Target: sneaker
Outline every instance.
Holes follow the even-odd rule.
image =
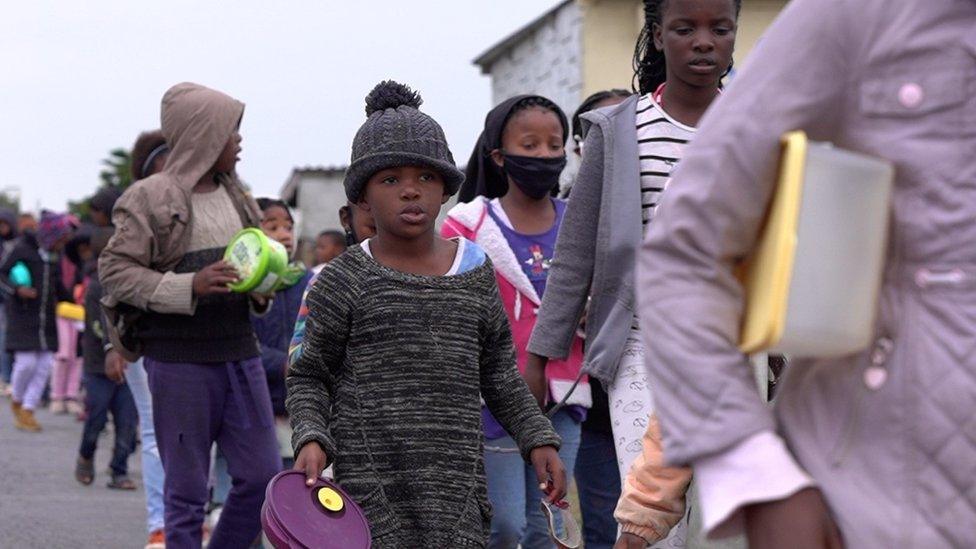
[[[66,414],[68,411],[65,401],[60,399],[56,399],[51,401],[49,409],[51,413],[57,415]]]
[[[8,384],[3,390],[3,396],[10,398],[12,397],[12,386]]]
[[[84,408],[80,405],[78,401],[74,400],[66,400],[66,413],[73,414],[71,415],[79,416],[84,412]]]
[[[152,532],[149,536],[148,541],[144,549],[165,549],[165,538],[164,531],[161,529]]]
[[[18,429],[29,432],[41,432],[42,428],[35,418],[33,410],[21,408],[18,415],[15,420],[15,427]]]

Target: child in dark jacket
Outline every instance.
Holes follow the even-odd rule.
[[[94,258],[88,261],[83,269],[87,280],[84,302],[85,314],[85,328],[82,338],[84,380],[88,413],[84,426],[75,473],[76,478],[81,484],[89,485],[93,482],[95,473],[93,460],[99,437],[106,424],[108,413],[112,414],[115,436],[113,455],[110,466],[112,478],[108,483],[109,489],[134,490],[136,486],[128,476],[127,462],[135,446],[138,417],[133,398],[124,376],[125,362],[121,355],[110,346],[106,333],[100,303],[103,293],[97,272],[97,256],[106,245],[113,231],[110,226],[92,230],[90,243]]]
[[[368,119],[354,138],[351,164],[344,181],[347,198],[372,214],[377,235],[348,251],[324,267],[308,296],[309,310],[301,352],[289,372],[287,407],[294,428],[295,468],[304,472],[310,485],[333,459],[336,478],[363,508],[370,523],[374,547],[485,547],[491,516],[485,481],[480,398],[517,441],[522,456],[533,464],[548,501],[556,504],[565,493],[565,472],[558,456],[559,439],[536,403],[516,367],[511,333],[499,295],[491,262],[479,246],[463,239],[447,240],[437,238],[434,225],[441,206],[455,193],[464,178],[454,162],[440,125],[419,110],[420,97],[404,85],[384,81],[366,97]]]
[[[41,429],[34,415],[48,380],[58,342],[55,319],[55,306],[58,301],[71,301],[70,293],[61,282],[59,255],[74,229],[68,215],[43,212],[37,233],[26,232],[0,263],[0,290],[6,294],[7,319],[6,348],[15,355],[12,379],[12,408],[17,429],[38,433]],[[19,284],[10,278],[12,271],[25,269],[30,275],[30,284]]]

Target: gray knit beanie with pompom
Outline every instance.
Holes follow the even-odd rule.
[[[344,185],[348,200],[355,202],[359,200],[370,177],[380,170],[403,166],[423,166],[437,171],[444,179],[445,195],[451,196],[457,192],[464,179],[464,175],[457,167],[450,151],[442,128],[434,119],[418,110],[422,102],[421,97],[408,86],[392,81],[384,81],[377,85],[366,97],[366,108],[367,120],[357,132],[352,146],[351,163],[345,175]]]

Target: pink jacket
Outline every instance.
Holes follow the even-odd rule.
[[[501,298],[510,322],[520,372],[524,372],[528,354],[526,348],[536,322],[537,313],[541,300],[532,284],[521,268],[516,257],[493,218],[487,214],[487,200],[480,197],[469,203],[459,204],[452,208],[441,230],[441,234],[446,238],[460,236],[475,242],[484,249],[494,265]],[[583,339],[576,337],[566,360],[550,360],[546,369],[551,399],[555,402],[561,402],[579,375],[583,359]],[[588,382],[585,375],[567,401],[567,405],[577,405],[588,408],[593,404]]]

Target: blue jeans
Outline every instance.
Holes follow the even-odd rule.
[[[85,386],[87,393],[88,415],[84,425],[79,454],[87,460],[93,459],[100,434],[107,422],[109,412],[111,412],[115,429],[114,449],[110,467],[114,475],[126,475],[128,471],[128,458],[134,450],[138,418],[130,390],[126,384],[119,384],[103,375],[85,374]]]
[[[534,468],[523,460],[513,439],[507,436],[502,438],[486,441],[485,462],[489,499],[495,512],[492,521],[489,549],[514,549],[521,544],[522,549],[549,549],[554,545],[549,536],[547,521],[541,509],[542,492],[538,488],[539,483]],[[580,440],[581,425],[565,410],[561,410],[552,417],[553,426],[563,440],[559,453],[567,472],[573,471]]]
[[[586,549],[611,549],[617,540],[618,526],[613,516],[621,490],[614,440],[612,435],[583,429],[575,467],[575,478],[579,496],[583,526],[584,541]]]
[[[152,399],[148,384],[148,380],[142,359],[128,367],[126,374],[127,381],[138,412],[141,439],[142,474],[146,497],[147,527],[149,533],[164,528],[164,510],[163,495],[164,473],[156,441],[152,410]]]

